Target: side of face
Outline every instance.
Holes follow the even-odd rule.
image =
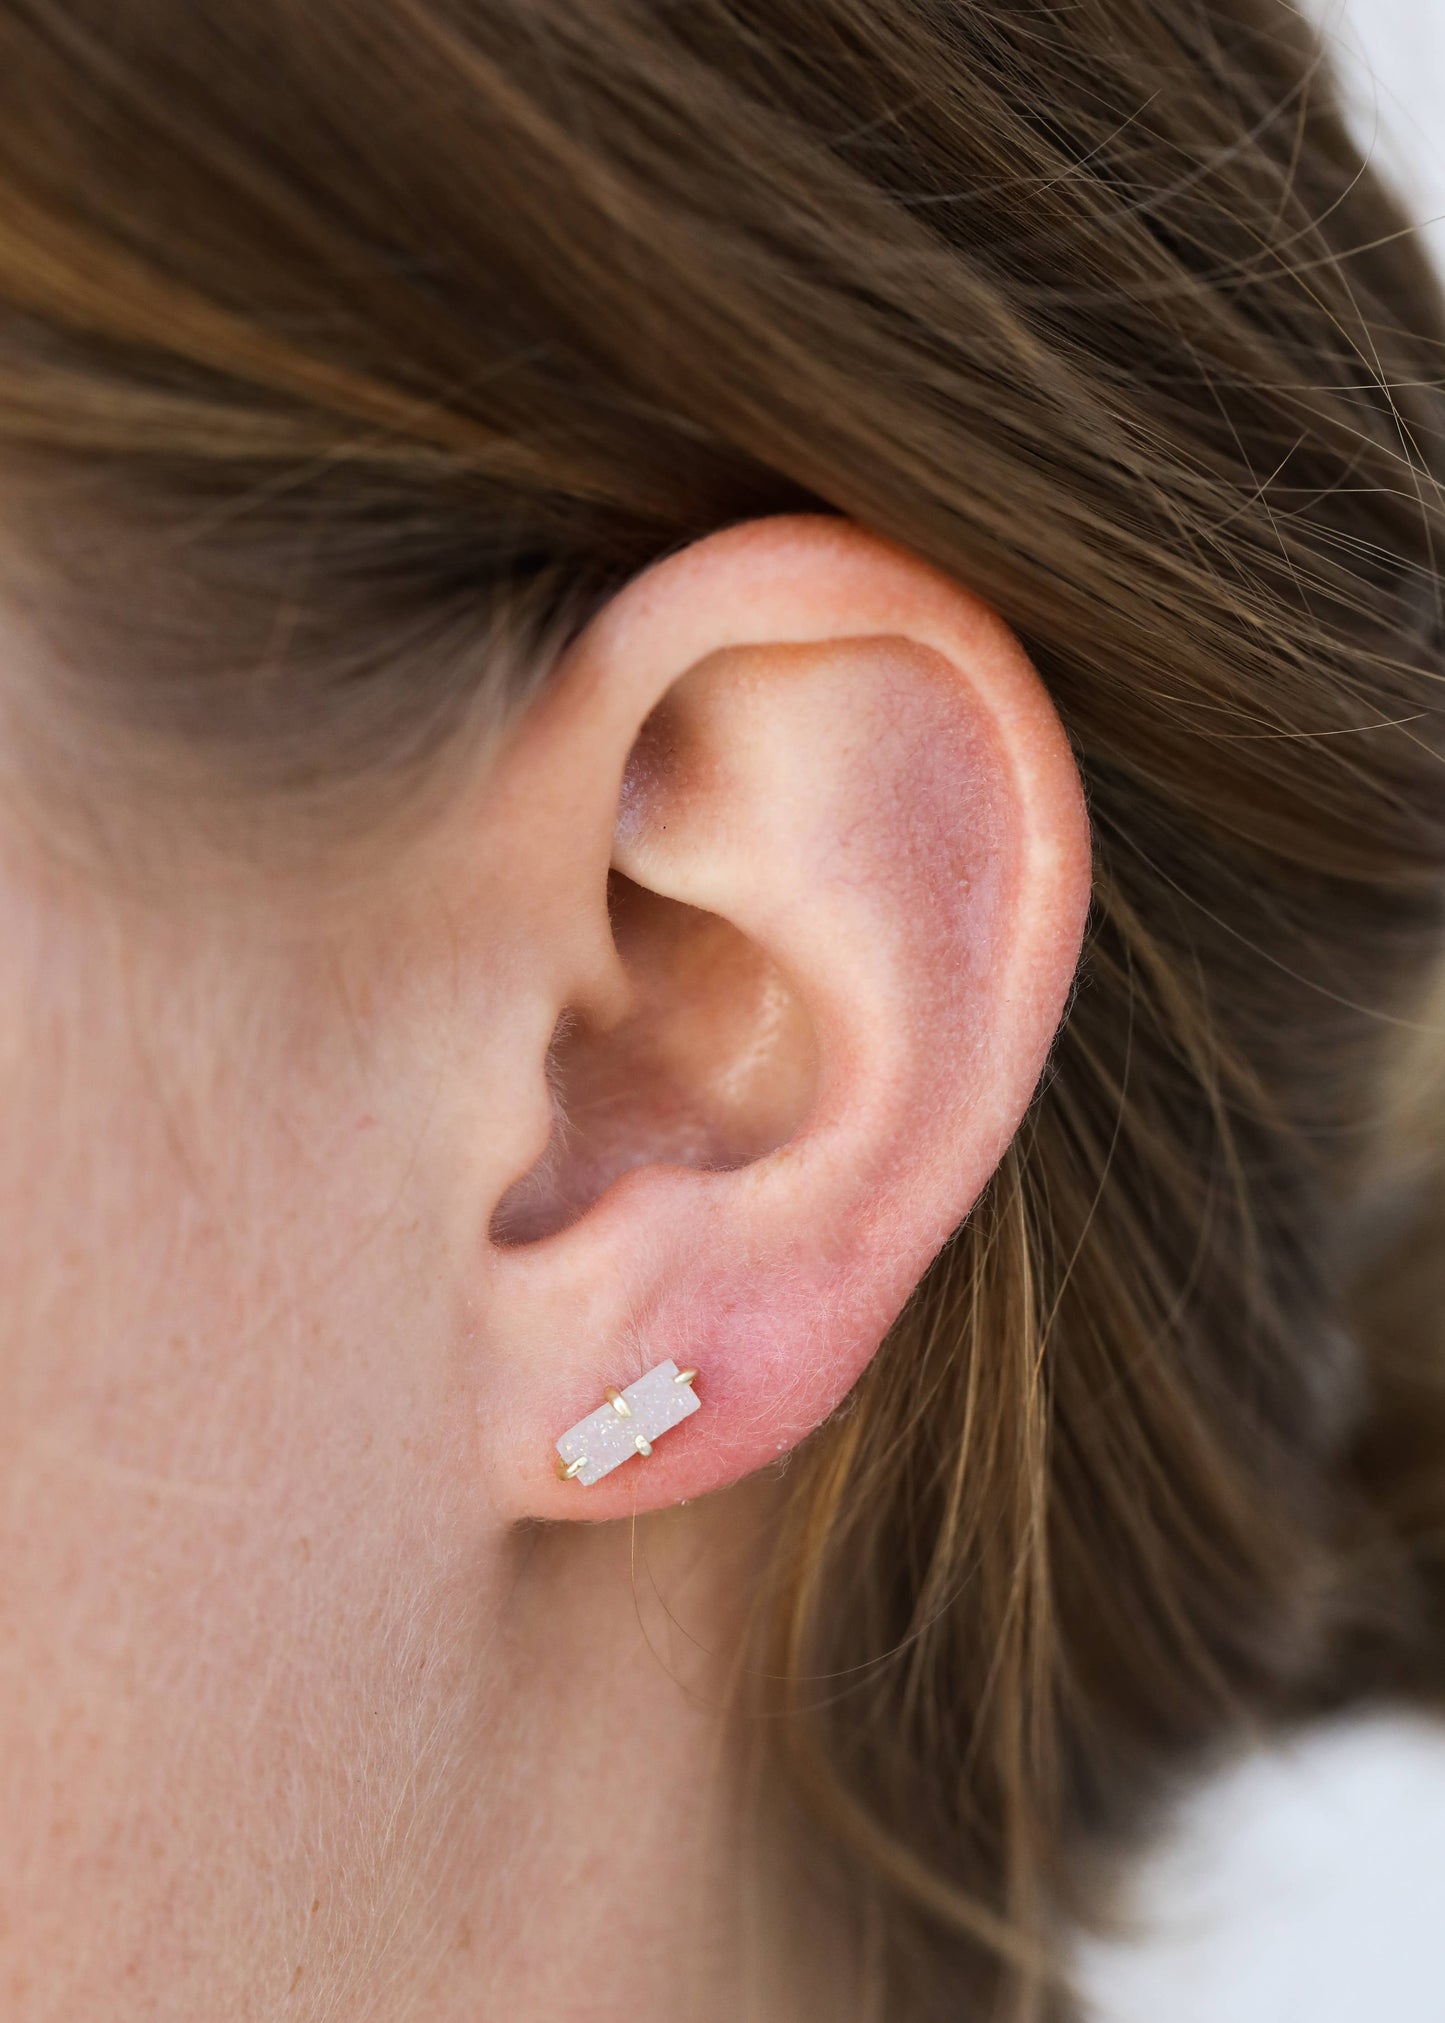
[[[541,704],[399,857],[340,899],[331,864],[283,885],[195,871],[147,892],[68,869],[18,820],[0,829],[0,2006],[14,2019],[304,2015],[308,1983],[365,1971],[368,2003],[427,1974],[436,1931],[492,1856],[490,1833],[529,1758],[528,1708],[547,1667],[518,1606],[535,1528],[709,1504],[804,1439],[845,1396],[932,1256],[978,1195],[1029,1102],[1069,988],[1088,898],[1088,833],[1069,749],[1039,682],[1001,623],[951,581],[845,523],[792,517],[724,531],[661,563],[623,589],[566,657]],[[700,1412],[591,1490],[557,1480],[553,1440],[604,1396],[667,1357],[699,1368]]]

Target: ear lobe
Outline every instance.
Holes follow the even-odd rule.
[[[490,1306],[512,1367],[508,1421],[536,1434],[496,1459],[529,1514],[602,1517],[668,1504],[747,1474],[804,1438],[846,1394],[938,1249],[978,1196],[1027,1108],[1065,1001],[1081,941],[1088,889],[1088,832],[1072,754],[1040,681],[1000,620],[935,570],[844,522],[792,517],[726,530],[645,572],[600,615],[561,672],[549,730],[563,764],[569,737],[627,736],[612,872],[634,897],[617,939],[632,985],[627,1013],[586,1031],[587,1074],[572,1056],[571,1089],[604,1090],[611,1152],[583,1181],[566,1153],[566,1119],[542,1168],[501,1207]],[[551,1441],[620,1387],[667,1358],[698,1368],[701,1409],[639,1459],[586,1489],[554,1478]],[[676,1087],[662,1100],[656,1058],[670,1061]]]

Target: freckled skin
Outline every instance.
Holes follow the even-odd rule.
[[[745,1989],[734,1890],[751,1866],[728,1703],[733,1653],[781,1492],[759,1474],[842,1398],[936,1248],[976,1196],[1029,1099],[1072,973],[1087,891],[1088,837],[1065,741],[1023,656],[988,612],[915,560],[836,521],[786,519],[726,530],[639,577],[596,619],[505,751],[394,857],[278,879],[173,848],[153,886],[128,864],[63,869],[0,797],[0,2012],[6,2023],[552,2023],[715,2023],[833,2013],[823,1944],[799,1995],[789,1936],[762,1964],[771,1994]],[[701,1411],[589,1492],[555,1480],[551,1441],[619,1384],[667,1357],[699,1366]],[[559,1139],[546,1056],[564,1012],[585,1040],[570,1093],[607,1120]],[[497,1241],[496,1210],[554,1144],[532,1200],[548,1234]],[[637,896],[609,915],[609,867]]]

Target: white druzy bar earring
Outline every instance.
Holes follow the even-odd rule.
[[[565,1432],[555,1443],[559,1478],[591,1486],[632,1456],[650,1456],[654,1440],[699,1409],[700,1401],[693,1388],[699,1372],[690,1368],[679,1371],[672,1359],[662,1362],[621,1391],[609,1386],[605,1394],[607,1402]]]

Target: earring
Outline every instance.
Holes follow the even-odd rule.
[[[654,1440],[699,1409],[700,1402],[693,1388],[699,1372],[690,1368],[679,1371],[674,1361],[667,1359],[621,1391],[609,1386],[605,1394],[607,1402],[565,1432],[556,1442],[556,1471],[561,1480],[577,1480],[584,1486],[592,1485],[633,1455],[649,1457]]]

